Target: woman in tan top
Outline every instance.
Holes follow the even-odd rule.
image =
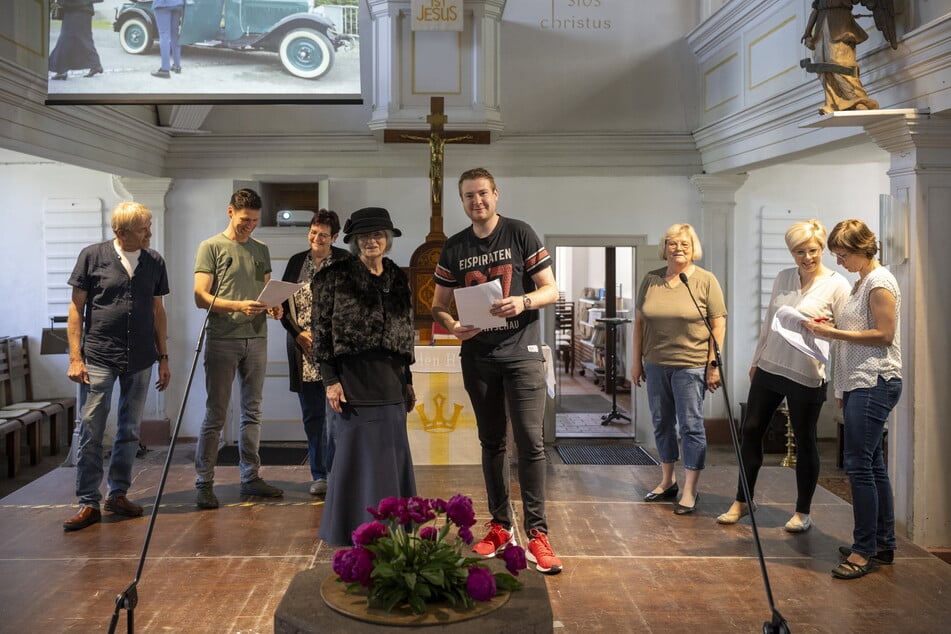
[[[713,341],[704,318],[708,320],[718,345],[722,345],[726,327],[726,309],[720,285],[713,274],[693,264],[703,256],[700,242],[691,224],[674,224],[664,233],[659,255],[667,261],[667,267],[650,272],[645,277],[638,292],[634,323],[632,379],[637,386],[646,381],[655,439],[662,470],[662,481],[644,499],[649,502],[675,499],[679,490],[673,468],[679,457],[677,424],[682,437],[686,485],[674,512],[679,515],[692,513],[696,509],[698,479],[705,462],[706,442],[702,406],[706,390],[714,391],[720,384],[719,369],[716,364]],[[691,293],[700,307],[695,306]]]

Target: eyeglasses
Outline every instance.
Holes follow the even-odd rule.
[[[832,255],[838,260],[844,260],[853,254],[849,252],[838,253],[836,252],[831,252]]]
[[[310,235],[311,237],[315,237],[318,239],[323,240],[327,240],[332,238],[332,234],[321,232],[323,233],[315,233],[311,232]]]
[[[679,248],[683,250],[689,250],[693,244],[687,241],[667,241],[667,248]]]
[[[793,256],[797,258],[811,257],[815,257],[819,256],[822,252],[822,248],[813,248],[806,250],[797,250],[792,252]]]
[[[379,231],[366,234],[361,234],[357,236],[357,240],[361,242],[378,241],[385,241],[386,237],[385,232]]]

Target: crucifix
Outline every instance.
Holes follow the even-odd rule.
[[[384,131],[384,143],[428,143],[430,151],[429,171],[430,185],[430,205],[431,209],[430,232],[426,238],[427,242],[435,240],[443,241],[447,238],[443,232],[442,211],[443,167],[445,144],[450,143],[485,144],[490,143],[490,133],[486,131],[459,131],[456,136],[449,137],[445,136],[444,124],[449,120],[444,113],[444,97],[431,97],[431,113],[425,118],[431,129],[425,131],[409,130],[392,130],[388,129]]]

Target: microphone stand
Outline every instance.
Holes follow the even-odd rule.
[[[123,608],[127,610],[127,633],[134,633],[134,610],[138,601],[137,586],[142,574],[168,474],[172,459],[174,449],[179,433],[187,400],[191,387],[199,356],[205,338],[208,322],[220,290],[220,284],[206,312],[195,349],[195,353],[188,376],[178,415],[169,446],[168,453],[164,466],[149,521],[145,538],[134,579],[129,586],[116,597],[114,610],[108,630],[109,634],[115,634],[120,612]],[[233,259],[229,256],[223,265],[226,272],[230,266]]]
[[[724,379],[723,363],[720,348],[708,319],[700,307],[688,283],[688,279],[685,273],[680,273],[679,279],[686,288],[710,335],[714,350],[716,367],[720,369],[722,387],[727,410],[732,441],[737,460],[741,486],[748,506],[751,526],[763,581],[771,614],[771,621],[764,622],[763,627],[764,634],[789,634],[790,630],[787,623],[775,605],[756,522],[754,507],[747,480],[740,448],[740,444],[728,391]]]

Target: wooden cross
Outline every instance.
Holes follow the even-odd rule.
[[[446,143],[486,144],[490,143],[490,133],[486,131],[459,131],[455,137],[445,137],[444,125],[449,120],[444,113],[444,97],[431,97],[431,113],[425,118],[431,129],[425,131],[409,130],[394,130],[388,129],[384,131],[384,143],[428,143],[430,150],[430,166],[429,170],[431,215],[430,222],[430,232],[425,241],[439,240],[443,241],[447,238],[443,232],[442,202],[444,147]]]

